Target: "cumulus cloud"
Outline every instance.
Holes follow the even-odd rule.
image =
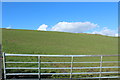
[[[118,37],[120,35],[117,33],[116,32],[115,37]]]
[[[67,32],[80,33],[90,30],[94,28],[98,27],[98,25],[90,22],[60,22],[58,23],[51,28],[51,31],[56,31]]]
[[[6,27],[6,29],[11,29],[11,27]]]
[[[95,31],[91,33],[94,34],[98,34],[110,36],[114,36],[118,37],[118,33],[114,30],[109,29],[106,27],[105,27],[100,31]]]
[[[36,29],[40,31],[41,30],[42,31],[46,31],[48,26],[49,25],[44,24],[40,25],[38,29]]]
[[[117,30],[112,30],[107,28],[108,27],[105,27],[101,30],[101,29],[98,24],[93,23],[89,22],[59,22],[50,28],[50,26],[48,29],[48,25],[44,24],[40,25],[38,29],[36,30],[49,31],[47,30],[54,31],[67,32],[78,33],[82,33],[89,32],[91,34],[99,34],[109,36],[113,36],[117,37],[120,36],[120,33],[119,35]],[[98,29],[96,31],[90,32],[89,31],[94,29]],[[119,29],[118,30],[120,30],[120,26]],[[98,30],[99,28],[100,30]]]

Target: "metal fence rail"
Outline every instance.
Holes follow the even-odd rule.
[[[103,63],[120,63],[117,61],[103,61],[103,57],[108,56],[108,57],[113,56],[120,56],[120,55],[43,55],[27,54],[11,54],[3,53],[3,57],[4,73],[4,78],[5,80],[7,79],[6,76],[15,75],[38,75],[38,79],[40,80],[41,79],[41,75],[70,75],[70,79],[72,79],[72,75],[83,74],[99,74],[99,77],[95,77],[79,78],[80,79],[90,79],[97,78],[95,79],[108,78],[119,78],[118,74],[117,76],[113,76],[105,77],[101,75],[103,74],[112,74],[110,73],[115,74],[116,72],[116,74],[120,73],[118,71],[104,72],[102,72],[102,69],[107,68],[118,68],[116,69],[120,68],[120,67],[116,66],[102,66]],[[8,62],[6,60],[6,56],[27,56],[25,57],[29,56],[33,56],[38,58],[38,61],[36,62]],[[71,58],[71,62],[41,62],[41,57],[67,57]],[[75,58],[77,57],[99,57],[100,59],[100,61],[98,62],[74,62],[74,58]],[[38,65],[38,67],[6,67],[6,64],[9,63],[19,63],[17,64],[24,63],[37,63]],[[6,69],[7,70],[9,69],[34,69],[38,70],[38,73],[7,73]],[[68,69],[71,71],[68,73],[41,73],[42,68],[43,69]],[[48,64],[53,63],[57,64],[58,63],[70,63],[70,67],[58,67],[60,68],[54,67],[41,67],[41,63],[46,63]],[[73,63],[98,63],[101,65],[98,67],[73,67]],[[73,73],[74,68],[75,69],[100,69],[99,72],[87,72]]]

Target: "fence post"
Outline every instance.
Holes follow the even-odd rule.
[[[3,64],[2,60],[2,56],[1,47],[2,47],[0,43],[0,80],[2,80],[2,62]]]
[[[101,58],[100,61],[100,71],[99,78],[100,76],[99,80],[101,80],[102,72],[102,68],[103,56],[99,57]]]
[[[38,76],[39,80],[41,80],[41,69],[40,62],[41,64],[40,56],[38,56]]]
[[[6,65],[5,61],[6,63],[5,53],[3,51],[3,62],[4,74],[4,80],[6,80]]]
[[[73,55],[71,58],[71,66],[70,77],[72,80],[72,76],[73,64]]]

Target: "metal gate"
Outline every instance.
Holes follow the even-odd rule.
[[[4,80],[8,79],[7,78],[7,76],[15,75],[13,76],[20,75],[36,75],[38,76],[38,80],[42,80],[41,77],[43,75],[69,75],[69,78],[66,79],[75,79],[71,76],[74,75],[90,74],[97,74],[100,76],[96,77],[87,77],[83,78],[85,77],[75,78],[78,79],[95,79],[110,78],[119,78],[119,76],[118,75],[112,76],[102,76],[102,74],[119,74],[119,72],[117,71],[107,71],[103,72],[102,69],[111,68],[112,70],[112,68],[116,69],[114,68],[118,69],[119,68],[117,64],[117,66],[104,66],[101,64],[106,63],[110,63],[108,64],[114,63],[118,63],[118,61],[103,61],[104,56],[105,57],[109,57],[116,56],[116,57],[119,55],[45,55],[29,54],[11,54],[3,53],[3,58],[4,74]],[[14,56],[14,58],[17,56],[22,56],[27,57],[29,56],[36,57],[38,61],[36,62],[20,62],[6,61],[6,58],[11,56]],[[57,57],[62,58],[62,57],[66,58],[68,57],[72,60],[69,62],[53,62],[55,61],[49,62],[43,62],[41,61],[41,57]],[[76,58],[80,58],[83,57],[95,57],[100,58],[100,61],[94,62],[74,62],[75,57]],[[10,63],[8,64],[13,63],[11,64],[15,63],[19,64],[23,63],[21,64],[25,63],[27,64],[31,63],[35,63],[39,66],[37,67],[7,67],[6,64]],[[14,70],[12,69],[21,69],[19,70],[26,69],[35,69],[39,72],[35,73],[8,73],[7,70],[12,70],[10,69]],[[52,69],[50,70],[54,69],[58,69],[63,70],[61,69],[70,70],[70,72],[68,73],[41,73],[42,68],[43,69],[47,69],[45,70]],[[70,64],[69,66],[71,67],[41,67],[41,63],[49,64],[53,63],[55,64],[62,63],[60,64],[64,63],[68,63]],[[74,67],[73,64],[76,63],[87,63],[85,64],[92,63],[97,63],[100,65],[97,67]],[[72,71],[76,69],[99,69],[99,72],[82,72],[76,73]],[[61,79],[63,80],[63,78]]]

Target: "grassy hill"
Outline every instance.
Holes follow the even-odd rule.
[[[118,38],[114,37],[110,37],[106,36],[92,34],[70,33],[60,32],[42,31],[30,30],[26,30],[8,29],[3,29],[2,32],[2,39],[3,51],[9,53],[21,53],[34,54],[32,53],[39,54],[70,54],[74,55],[79,54],[98,54],[118,54]]]
[[[2,47],[2,51],[6,52],[7,53],[16,53],[35,54],[60,54],[65,55],[63,54],[70,55],[82,55],[80,54],[88,55],[92,54],[97,55],[104,54],[109,55],[114,54],[118,54],[118,38],[116,37],[111,37],[99,35],[91,34],[72,33],[58,32],[45,31],[27,30],[23,30],[7,29],[3,29]],[[37,61],[37,57],[8,57],[7,56],[6,61],[27,62],[35,62]],[[41,57],[41,61],[44,62],[66,62],[64,61],[70,62],[71,60],[71,58],[64,58],[46,57]],[[98,57],[82,57],[78,58],[74,58],[74,62],[77,62],[100,61],[100,58]],[[57,64],[53,63],[49,64],[41,63],[41,67],[70,67],[71,64],[67,63],[68,64],[62,63]],[[29,64],[14,64],[16,63],[10,64],[9,63],[5,66],[10,67],[36,67],[39,65],[35,63]],[[97,67],[101,65],[98,63],[85,63],[77,64],[79,63],[74,63],[73,67]],[[70,70],[49,70],[45,69],[44,71],[42,68],[41,72],[48,73],[54,73],[52,72],[59,73],[64,72],[68,72],[69,74]],[[38,72],[38,70],[27,70],[21,69],[23,70],[16,69],[14,70],[8,70],[8,72],[13,72],[11,73],[17,72],[15,73],[22,72]],[[97,72],[100,70],[98,69],[81,69],[79,70],[73,70],[73,72],[93,72]],[[104,56],[103,61],[114,61],[118,60],[118,57],[105,57]],[[74,76],[74,78],[79,77],[77,78],[84,77],[98,76],[100,75],[90,74],[88,75],[78,75]],[[52,78],[67,78],[65,77],[69,78],[69,75],[62,75],[58,76],[54,75],[49,76]],[[103,66],[118,66],[118,63],[103,63]],[[118,69],[111,68],[101,69],[106,72],[109,71],[118,71]],[[102,74],[102,75],[106,76],[115,75],[119,75],[117,74]]]

